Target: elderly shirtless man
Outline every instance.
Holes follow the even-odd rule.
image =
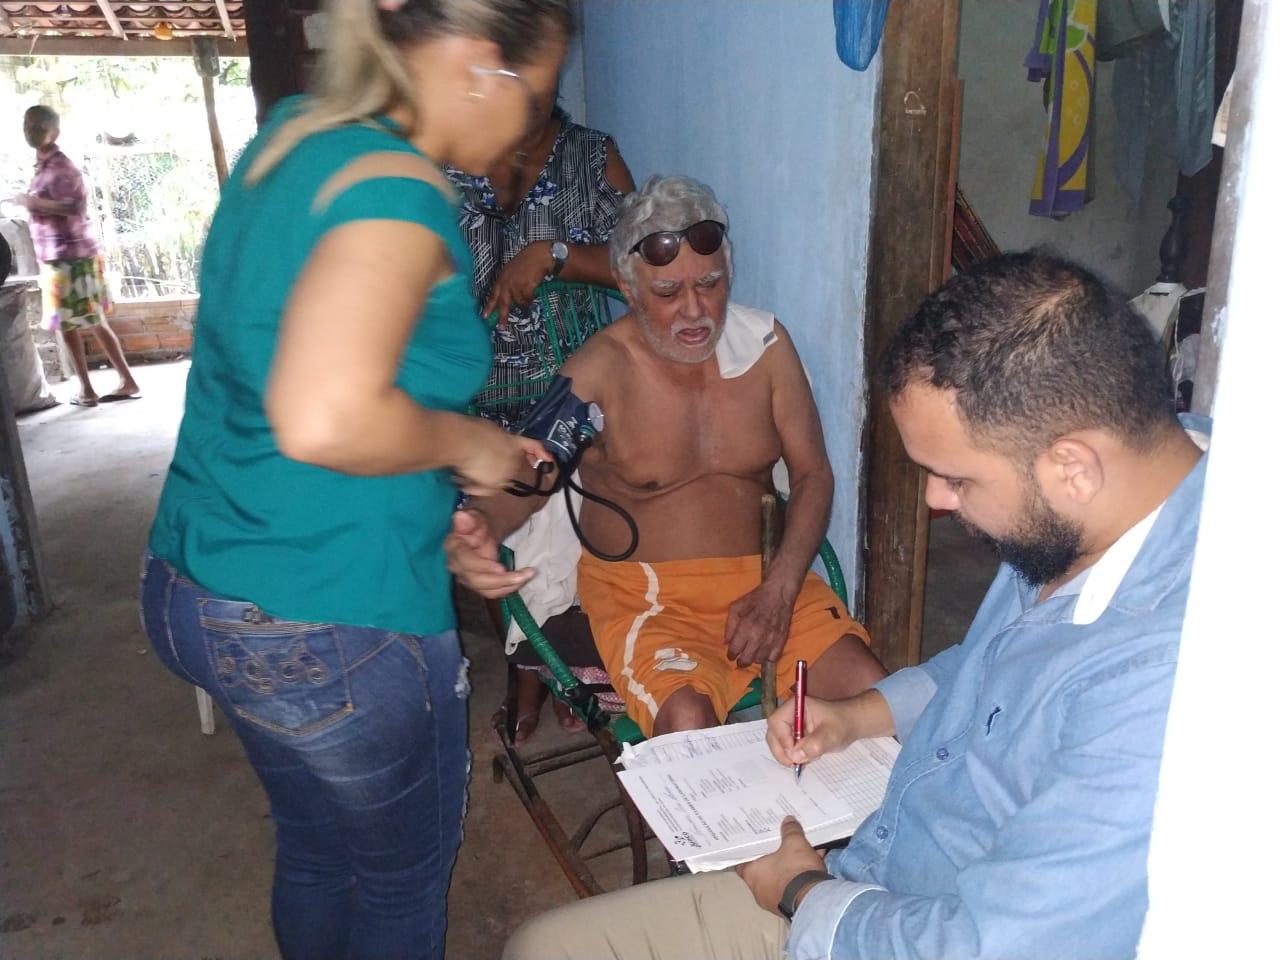
[[[709,188],[683,177],[655,177],[623,201],[609,245],[613,271],[631,310],[591,339],[563,366],[577,396],[601,406],[606,427],[580,463],[583,487],[626,508],[639,526],[639,547],[626,562],[604,562],[584,552],[578,575],[579,596],[603,661],[630,714],[648,735],[719,724],[767,661],[778,661],[780,677],[791,677],[797,658],[810,662],[810,693],[827,700],[853,696],[886,675],[866,646],[867,634],[827,586],[809,570],[827,526],[834,484],[815,404],[797,353],[783,326],[767,314],[729,303],[732,264],[724,211]],[[532,570],[506,571],[497,560],[498,543],[545,501],[500,496],[456,515],[448,547],[452,572],[486,598],[509,594],[531,579]],[[772,468],[782,458],[791,482],[785,534],[763,583],[760,576],[760,497],[772,489]],[[624,552],[631,536],[615,514],[586,500],[580,517],[584,536],[603,554]]]

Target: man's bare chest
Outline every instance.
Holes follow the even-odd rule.
[[[611,485],[619,485],[640,494],[663,492],[712,475],[755,477],[766,474],[781,455],[781,442],[772,415],[770,383],[762,371],[758,374],[692,389],[630,377],[610,391],[604,403],[605,427],[603,441],[584,465],[590,472],[600,471]]]

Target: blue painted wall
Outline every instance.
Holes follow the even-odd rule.
[[[576,122],[583,123],[586,117],[585,84],[582,44],[582,34],[580,30],[570,44],[561,73],[558,93],[559,103]],[[573,0],[572,5],[575,18],[580,25],[582,21],[582,7],[581,0]]]
[[[657,172],[687,174],[712,185],[729,212],[735,257],[734,300],[774,311],[791,332],[811,376],[836,477],[837,490],[830,535],[852,584],[860,575],[858,515],[859,449],[864,416],[863,331],[874,125],[880,59],[865,73],[854,72],[838,61],[830,0],[585,0],[582,11],[582,72],[588,123],[613,134],[637,181]]]

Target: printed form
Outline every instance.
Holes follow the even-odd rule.
[[[811,843],[826,843],[849,836],[880,804],[899,745],[889,738],[857,742],[841,753],[824,756],[807,765],[798,784],[790,767],[775,762],[766,745],[764,720],[658,737],[624,753],[619,777],[644,818],[675,859],[684,860],[692,872],[719,869],[772,852],[778,847],[780,822],[787,815],[797,817]]]

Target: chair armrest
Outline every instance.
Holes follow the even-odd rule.
[[[517,591],[501,599],[500,604],[503,614],[504,628],[509,629],[510,620],[514,620],[539,658],[551,673],[554,680],[553,692],[577,711],[592,730],[609,723],[609,717],[601,707],[595,696],[586,690],[564,662],[534,619]],[[504,546],[500,548],[500,558],[508,569],[515,569],[515,555],[508,547]]]

